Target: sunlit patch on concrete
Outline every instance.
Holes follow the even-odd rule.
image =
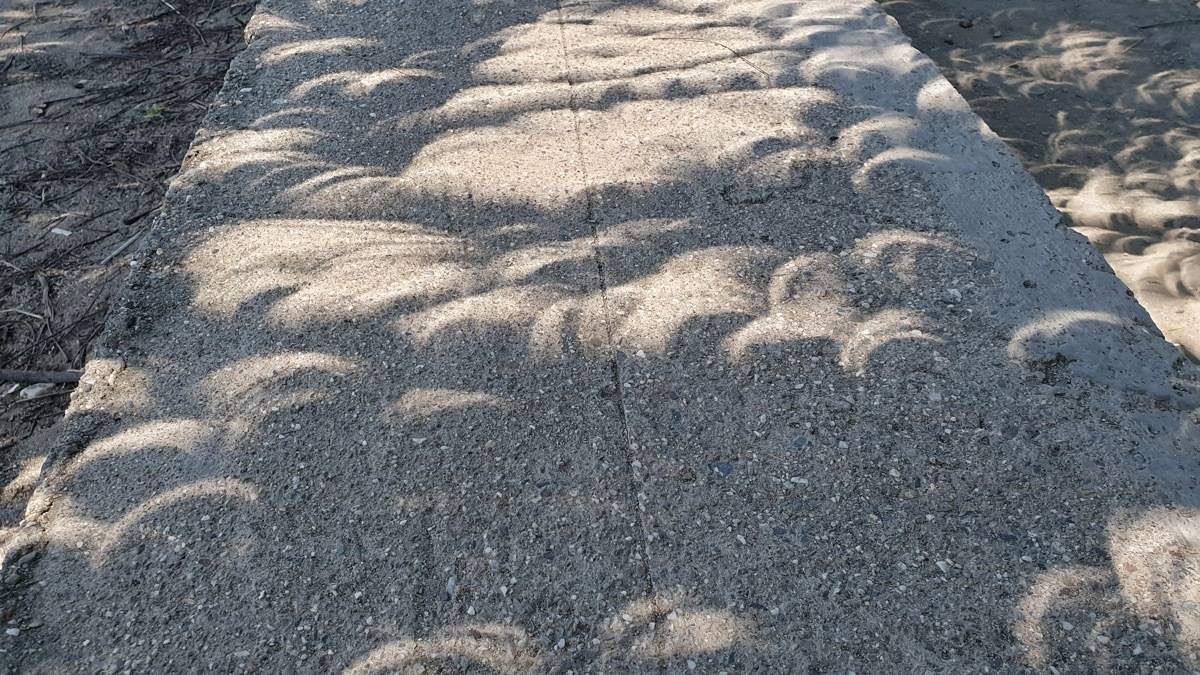
[[[1113,568],[1118,578],[1122,594],[1136,613],[1143,617],[1170,617],[1178,627],[1175,637],[1180,647],[1188,651],[1200,650],[1200,511],[1193,509],[1160,507],[1136,517],[1115,517],[1109,526],[1109,550]]]
[[[765,306],[761,295],[738,271],[754,267],[754,259],[763,255],[751,249],[730,246],[708,248],[679,255],[665,262],[655,270],[629,283],[609,289],[610,310],[613,314],[613,340],[618,345],[641,349],[653,354],[665,354],[669,343],[689,321],[724,314],[751,316],[756,314]]]
[[[289,94],[290,99],[301,99],[318,89],[338,89],[343,97],[363,97],[371,95],[377,87],[385,84],[392,85],[400,85],[418,78],[437,77],[437,73],[428,69],[416,68],[393,68],[376,72],[350,71],[331,73],[317,77],[293,88]]]
[[[54,526],[47,532],[52,543],[90,558],[89,565],[94,568],[108,563],[110,552],[140,523],[159,512],[179,508],[183,503],[208,499],[232,499],[249,505],[259,500],[259,490],[253,484],[234,478],[208,478],[160,492],[131,509],[117,521],[112,523],[96,520],[83,515],[74,501],[67,497],[54,505],[57,515]]]
[[[1074,326],[1083,323],[1095,323],[1119,326],[1125,325],[1119,318],[1109,313],[1092,311],[1055,311],[1030,322],[1018,329],[1010,340],[1007,350],[1008,356],[1017,361],[1023,361],[1039,357],[1028,349],[1028,342],[1041,339],[1052,339],[1069,334]]]
[[[460,410],[471,408],[482,408],[503,409],[507,407],[507,402],[500,397],[483,392],[451,389],[414,389],[405,393],[393,406],[394,411],[406,418],[415,418],[433,417]]]
[[[545,666],[546,655],[533,647],[534,640],[521,628],[496,622],[474,624],[446,629],[431,637],[419,639],[408,638],[395,640],[373,650],[365,656],[353,662],[344,672],[348,675],[363,675],[392,672],[435,672],[439,663],[462,660],[487,667],[494,672],[511,674],[535,672]]]
[[[402,300],[416,298],[432,300],[458,290],[469,271],[459,259],[464,247],[460,239],[405,224],[294,220],[249,222],[221,231],[190,255],[182,267],[197,283],[194,304],[199,311],[231,314],[256,297],[286,290],[267,310],[268,320],[283,325],[295,326],[367,315]]]
[[[617,642],[630,638],[630,652],[642,660],[670,659],[711,653],[737,646],[750,647],[754,645],[754,628],[751,622],[735,615],[727,609],[715,609],[695,606],[684,597],[657,596],[635,601],[625,606],[606,622],[602,640]]]
[[[261,63],[269,65],[277,65],[295,57],[319,55],[338,55],[345,54],[353,50],[365,50],[377,45],[379,41],[370,39],[343,37],[335,38],[297,41],[280,44],[269,48],[258,57]]]
[[[256,406],[289,407],[309,404],[327,398],[330,388],[324,383],[310,382],[306,388],[303,382],[291,381],[299,376],[319,375],[323,381],[328,377],[343,377],[359,370],[361,366],[355,360],[342,356],[313,352],[288,352],[277,354],[248,357],[223,367],[205,378],[200,387],[210,402],[239,402],[252,408]]]
[[[101,459],[110,459],[133,455],[149,449],[161,449],[166,448],[181,452],[192,452],[213,438],[213,430],[195,419],[180,419],[166,421],[150,422],[122,431],[115,435],[93,443],[85,452],[71,462],[68,473],[76,473],[84,466]]]
[[[1145,626],[1162,626],[1154,633],[1171,643],[1169,648],[1191,659],[1200,653],[1200,512],[1193,509],[1157,507],[1141,514],[1119,513],[1109,521],[1107,547],[1112,566],[1060,565],[1040,574],[1016,606],[1012,632],[1025,650],[1024,658],[1031,667],[1042,669],[1053,664],[1058,639],[1081,640],[1098,664],[1106,663],[1110,649],[1130,650],[1141,646],[1113,641],[1124,623],[1134,620]],[[1072,634],[1073,627],[1063,628],[1063,618],[1074,615],[1091,618],[1091,624]]]
[[[320,140],[321,134],[310,129],[299,128],[241,130],[222,134],[205,144],[193,165],[175,180],[175,185],[180,188],[187,188],[202,181],[216,179],[241,168],[258,166],[263,169],[286,167],[291,170],[298,168],[331,168],[329,164],[309,153],[308,149]]]

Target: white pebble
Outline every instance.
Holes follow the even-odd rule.
[[[944,560],[940,560],[936,562],[936,565],[943,574],[950,572],[950,566],[948,562]]]
[[[895,478],[899,478],[901,474],[900,473],[897,469],[894,468],[889,470],[889,475]]]
[[[1138,656],[1142,654],[1143,650],[1140,645],[1135,647],[1136,648],[1132,651],[1134,656]]]
[[[737,535],[737,539],[742,545],[746,545],[748,543],[743,535]]]
[[[1064,620],[1061,624],[1063,631],[1071,631],[1074,627],[1072,623],[1065,621]]]
[[[694,661],[690,660],[687,661],[687,666],[689,670],[693,670],[696,669],[697,665]]]
[[[468,607],[467,612],[468,615],[473,616],[476,614],[476,610],[474,606],[472,605]]]
[[[1096,640],[1099,644],[1104,645],[1108,644],[1110,642],[1110,638],[1105,635],[1096,635]]]
[[[22,400],[27,400],[43,396],[52,391],[56,385],[51,383],[39,383],[25,387],[19,392],[18,397]]]
[[[10,628],[6,630],[6,634],[14,637],[19,636],[20,632],[20,628]]]

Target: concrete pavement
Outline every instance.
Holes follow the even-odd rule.
[[[1168,346],[1085,240],[1064,230],[1035,182],[874,2],[369,2],[274,0],[260,6],[221,96],[179,176],[69,413],[68,431],[31,504],[24,552],[35,550],[24,628],[7,638],[5,659],[24,672],[964,672],[1191,667],[1200,642],[1194,595],[1198,374]]]

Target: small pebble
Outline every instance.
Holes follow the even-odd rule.
[[[5,631],[7,635],[15,637],[20,635],[20,628],[10,628]]]
[[[732,464],[725,462],[714,462],[709,464],[710,469],[724,477],[731,475],[735,469]]]
[[[1071,631],[1074,627],[1072,623],[1065,621],[1063,621],[1061,625],[1064,631]]]
[[[1134,656],[1138,656],[1144,653],[1144,652],[1141,646],[1139,645],[1134,648],[1133,652],[1132,652]]]
[[[1099,644],[1104,645],[1108,644],[1110,642],[1110,638],[1105,635],[1097,635],[1096,640]]]
[[[889,475],[895,478],[899,478],[900,477],[900,473],[896,468],[895,470],[894,468],[889,470]]]
[[[936,562],[936,565],[943,574],[950,572],[950,566],[948,562],[944,560],[940,560]]]
[[[21,390],[17,396],[22,400],[27,400],[40,397],[49,393],[54,389],[56,385],[51,383],[37,383],[26,387]]]
[[[688,660],[687,662],[687,666],[689,670],[694,670],[697,666],[696,662],[692,661],[693,660]]]

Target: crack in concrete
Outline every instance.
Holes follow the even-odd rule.
[[[572,133],[574,137],[585,199],[586,217],[590,229],[593,256],[599,287],[600,307],[608,365],[616,395],[623,450],[622,454],[627,469],[634,474],[630,488],[637,506],[636,517],[642,537],[640,547],[644,553],[643,567],[645,572],[647,591],[652,594],[656,589],[651,562],[650,541],[651,532],[642,514],[645,510],[645,495],[640,487],[642,479],[634,468],[635,458],[632,452],[637,446],[629,425],[628,409],[610,314],[609,292],[603,255],[600,246],[593,193],[588,171],[579,116],[579,108],[575,90],[576,83],[573,78],[562,4],[561,0],[556,3],[560,43],[565,77],[569,92],[568,102],[572,121]]]

